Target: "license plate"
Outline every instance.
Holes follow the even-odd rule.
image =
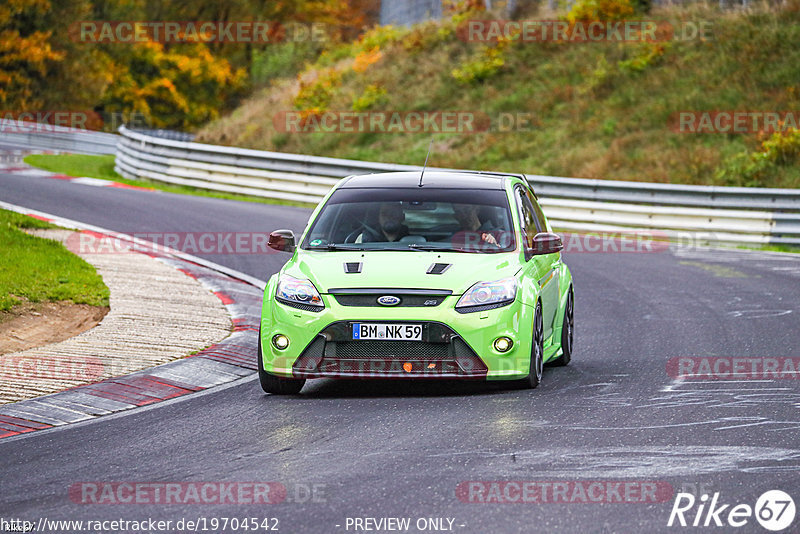
[[[364,323],[354,323],[352,329],[352,335],[354,340],[403,340],[418,341],[422,340],[422,325],[418,324],[386,324]]]

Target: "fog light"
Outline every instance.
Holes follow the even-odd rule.
[[[506,337],[500,337],[495,340],[493,345],[496,351],[503,353],[508,351],[513,347],[513,342],[510,338]]]
[[[288,337],[282,334],[278,334],[272,337],[272,343],[275,348],[279,350],[283,350],[287,348],[289,344],[289,340]]]

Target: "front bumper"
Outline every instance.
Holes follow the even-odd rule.
[[[295,361],[292,367],[292,376],[300,378],[334,377],[341,378],[353,377],[364,378],[372,377],[415,378],[485,378],[488,369],[483,362],[455,331],[441,323],[422,322],[422,341],[352,340],[353,321],[339,321],[329,325],[320,332]]]
[[[505,307],[468,313],[457,313],[454,308],[459,296],[449,296],[433,307],[379,307],[343,306],[331,295],[321,295],[326,308],[317,312],[299,309],[274,300],[274,289],[268,286],[265,293],[261,324],[263,364],[264,370],[278,376],[302,378],[390,378],[405,379],[438,378],[505,380],[523,378],[529,374],[531,329],[534,309],[518,300]],[[422,341],[372,341],[352,339],[352,325],[356,323],[422,324],[423,328]],[[510,337],[514,342],[511,350],[504,354],[494,350],[493,343],[498,336]],[[289,337],[289,346],[282,351],[274,347],[270,340],[279,333]]]

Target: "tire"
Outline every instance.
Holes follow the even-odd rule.
[[[513,382],[515,387],[521,389],[531,389],[535,388],[541,383],[543,370],[543,358],[544,354],[543,347],[543,320],[541,303],[537,302],[534,320],[534,329],[531,351],[531,358],[530,371],[527,377]]]
[[[570,363],[573,350],[574,332],[574,299],[572,287],[570,287],[564,313],[562,328],[562,334],[561,343],[562,355],[552,362],[552,366],[565,366]]]
[[[258,347],[257,354],[259,379],[261,387],[265,393],[276,395],[294,395],[298,394],[305,384],[305,379],[285,378],[276,376],[268,373],[264,370],[261,345],[261,331],[259,328]]]

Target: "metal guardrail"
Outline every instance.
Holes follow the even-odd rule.
[[[114,134],[28,122],[14,120],[0,119],[0,143],[22,148],[30,148],[42,150],[100,155],[101,154],[114,154],[119,136]]]
[[[567,230],[609,232],[658,231],[674,237],[691,233],[707,242],[762,244],[800,244],[800,190],[677,185],[527,175],[555,227]],[[116,170],[123,176],[268,198],[314,203],[318,202],[339,179],[348,175],[397,171],[419,171],[421,167],[281,153],[203,144],[147,135],[122,127],[117,148]]]

